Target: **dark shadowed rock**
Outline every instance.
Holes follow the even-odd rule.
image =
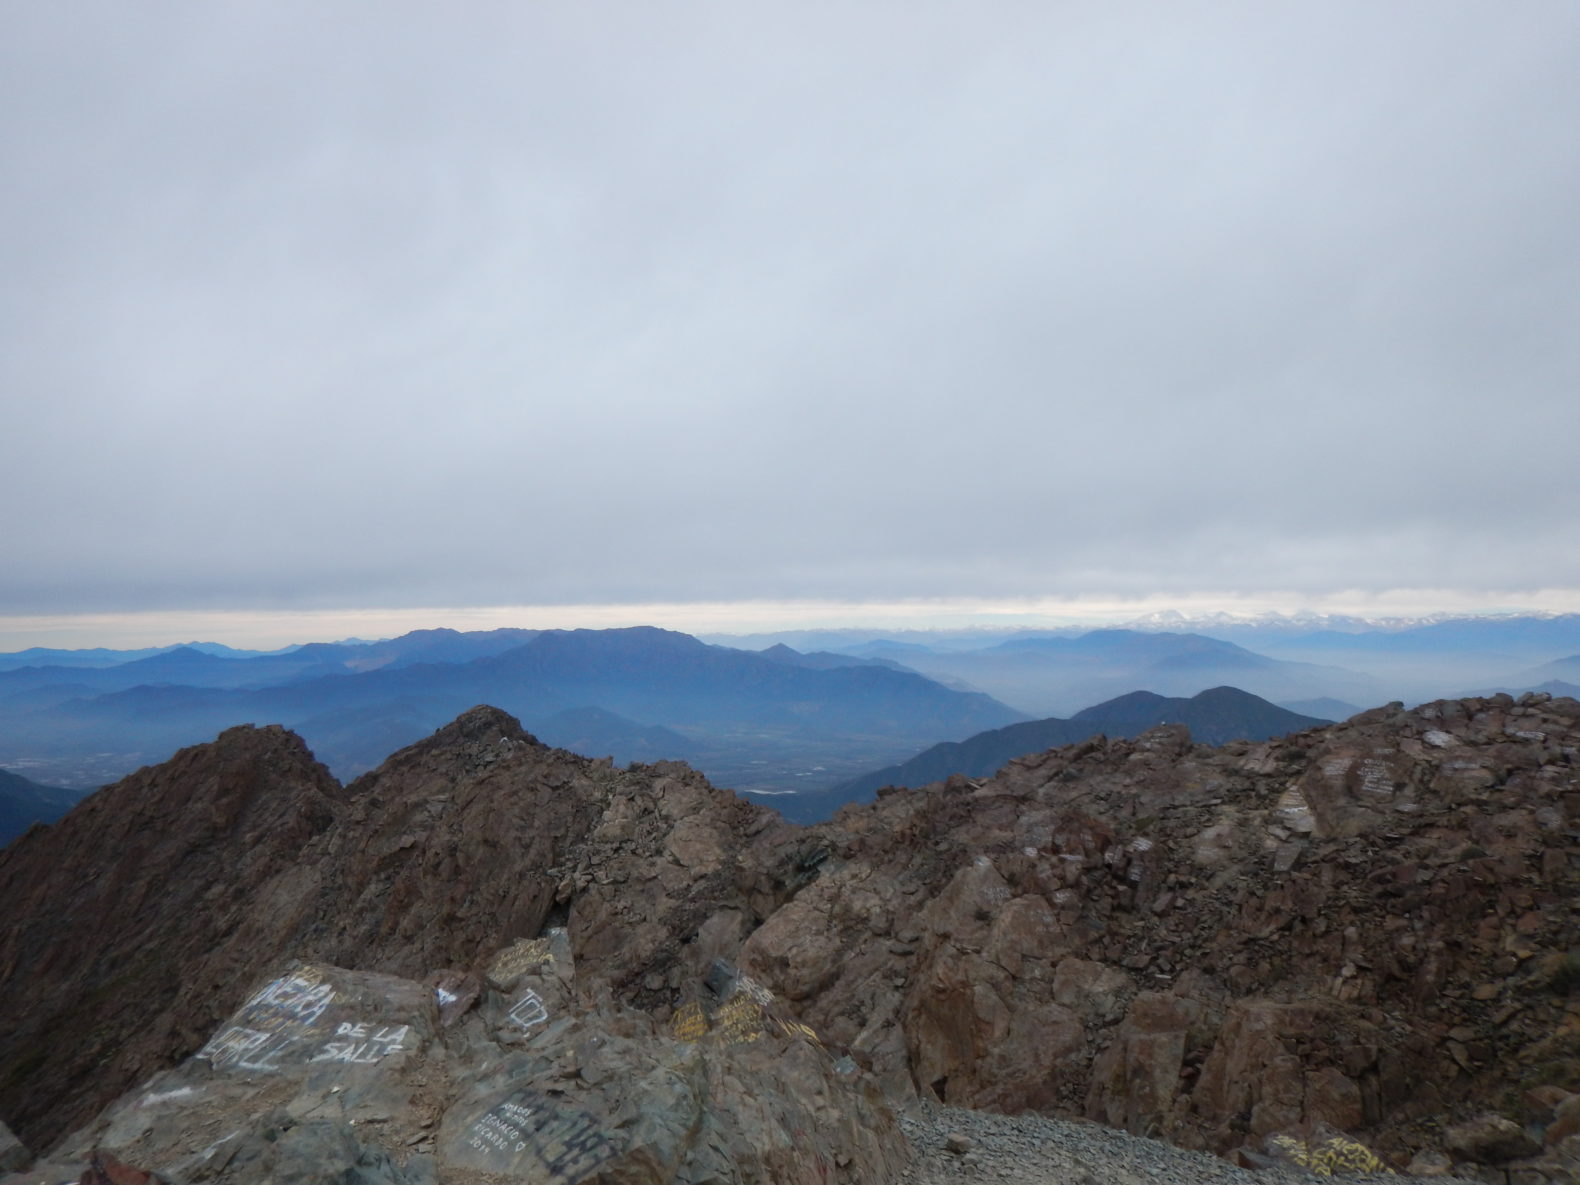
[[[209,745],[183,751],[162,766],[145,769],[87,799],[53,827],[31,831],[0,853],[0,1007],[0,1111],[31,1144],[47,1144],[68,1126],[80,1122],[136,1078],[196,1048],[231,1004],[223,998],[229,984],[244,984],[277,959],[279,947],[310,917],[318,869],[303,855],[339,815],[341,789],[296,738],[278,727],[230,729]]]

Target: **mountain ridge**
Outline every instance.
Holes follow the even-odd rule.
[[[637,626],[627,630],[495,631],[477,637],[436,631],[406,635],[365,670],[345,669],[347,647],[308,645],[279,658],[231,659],[155,656],[155,672],[198,667],[224,676],[218,686],[194,686],[145,677],[136,665],[83,673],[84,682],[48,684],[57,672],[0,672],[0,759],[66,762],[76,753],[127,752],[120,774],[239,722],[272,720],[303,731],[316,753],[341,775],[352,778],[480,701],[499,704],[526,720],[544,720],[568,710],[595,706],[648,727],[667,727],[688,739],[682,754],[708,763],[715,776],[733,780],[754,774],[754,758],[769,766],[767,789],[793,788],[804,766],[843,762],[851,772],[925,742],[1008,723],[1021,715],[981,693],[952,690],[914,671],[849,659],[794,661],[709,645],[677,632]],[[280,681],[254,687],[258,674],[272,671]],[[802,763],[794,743],[817,755]],[[429,662],[439,652],[465,661]]]
[[[622,1008],[620,1024],[683,1057],[686,994],[713,976],[746,977],[807,1042],[791,1058],[843,1057],[864,1090],[982,1109],[1075,1115],[1222,1154],[1328,1123],[1402,1168],[1420,1156],[1480,1156],[1444,1142],[1444,1127],[1501,1108],[1515,1128],[1537,1122],[1520,1084],[1574,1075],[1566,953],[1580,942],[1580,862],[1567,835],[1580,821],[1580,703],[1531,694],[1388,707],[1277,740],[1209,748],[1168,723],[1132,739],[1095,739],[1017,759],[993,778],[896,791],[816,827],[799,828],[672,762],[623,769],[546,747],[498,708],[475,707],[344,787],[281,728],[237,728],[108,788],[0,853],[0,1066],[0,1114],[34,1147],[48,1147],[134,1083],[200,1049],[250,989],[290,958],[431,985],[412,1007],[437,1008],[434,984],[476,983],[475,1006],[502,1020],[513,1001],[482,988],[503,953],[562,933],[581,993],[552,997],[573,1027]],[[93,1127],[95,1146],[135,1152],[140,1125]],[[1541,1164],[1542,1142],[1528,1140],[1499,1164]],[[559,1070],[530,1060],[517,1063],[540,1092]]]
[[[820,798],[816,809],[825,812],[848,801],[860,801],[888,786],[919,787],[957,775],[972,778],[990,777],[1013,759],[1060,746],[1079,743],[1096,736],[1132,737],[1164,723],[1179,723],[1190,729],[1193,740],[1218,746],[1236,740],[1260,740],[1333,722],[1296,714],[1236,688],[1220,686],[1187,698],[1162,696],[1141,690],[1086,708],[1067,719],[1056,718],[1018,723],[977,734],[960,742],[942,742],[897,765],[879,769],[833,787]]]

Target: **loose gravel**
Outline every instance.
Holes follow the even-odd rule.
[[[904,1179],[907,1185],[935,1185],[965,1181],[1019,1185],[1311,1185],[1323,1179],[1295,1167],[1250,1171],[1216,1157],[1095,1125],[1031,1115],[1007,1116],[917,1102],[902,1118],[902,1125],[918,1156]],[[1386,1175],[1354,1175],[1341,1178],[1348,1185],[1397,1185],[1411,1178]],[[1455,1178],[1435,1177],[1432,1185],[1475,1185]]]

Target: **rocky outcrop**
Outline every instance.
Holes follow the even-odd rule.
[[[1022,759],[994,778],[892,793],[821,830],[831,852],[822,875],[746,940],[742,966],[798,1006],[801,1017],[889,1082],[959,1106],[1065,1111],[1220,1154],[1322,1123],[1358,1135],[1400,1166],[1425,1147],[1441,1147],[1443,1123],[1518,1099],[1520,1085],[1544,1081],[1580,1089],[1580,981],[1571,952],[1580,944],[1580,760],[1576,702],[1501,697],[1368,712],[1349,723],[1259,745],[1193,746],[1183,729],[1162,727],[1132,742],[1100,740]],[[1533,1119],[1517,1102],[1510,1117],[1520,1126]]]
[[[818,828],[796,828],[672,763],[621,770],[542,746],[503,713],[479,707],[343,790],[279,730],[237,730],[115,787],[0,855],[0,894],[22,906],[0,922],[0,1113],[32,1148],[50,1148],[133,1085],[196,1054],[262,975],[294,958],[313,968],[348,967],[395,1010],[365,1023],[408,1029],[425,1084],[385,1108],[433,1117],[416,1144],[373,1148],[351,1113],[274,1116],[272,1096],[248,1096],[262,1127],[238,1138],[254,1174],[303,1145],[392,1180],[433,1170],[442,1181],[493,1171],[467,1159],[471,1131],[488,1116],[529,1136],[502,1107],[516,1077],[646,1151],[631,1180],[705,1179],[703,1146],[742,1156],[715,1111],[754,1107],[755,1073],[806,1075],[772,1122],[791,1134],[762,1179],[812,1180],[827,1167],[796,1160],[810,1122],[859,1166],[880,1164],[861,1139],[853,1083],[960,1107],[1077,1115],[1191,1148],[1253,1158],[1277,1149],[1371,1149],[1395,1167],[1482,1163],[1507,1147],[1446,1132],[1490,1112],[1528,1137],[1490,1172],[1568,1173],[1580,1057],[1580,703],[1501,696],[1374,712],[1282,740],[1207,749],[1178,726],[1027,756],[990,778],[889,793]],[[687,1102],[667,1120],[640,1113],[630,1083],[675,1083]],[[134,1139],[104,1146],[140,1168],[201,1168]],[[732,1043],[742,1047],[695,1065],[681,1046]],[[237,1058],[271,1057],[267,1025],[239,1023],[259,1035]],[[362,1045],[376,1028],[333,1037]]]
[[[34,828],[0,853],[0,1080],[0,1112],[30,1146],[46,1146],[68,1125],[81,1122],[132,1082],[196,1047],[235,1003],[225,998],[261,973],[309,916],[318,869],[306,854],[343,811],[343,791],[295,736],[278,728],[240,727],[91,796],[53,827]]]
[[[789,892],[801,844],[776,814],[718,790],[683,764],[618,769],[541,745],[503,712],[479,707],[342,790],[295,737],[277,728],[235,730],[96,795],[54,828],[37,830],[0,854],[0,897],[19,907],[0,923],[0,1112],[32,1146],[46,1146],[143,1076],[196,1050],[250,981],[283,958],[294,957],[417,979],[433,968],[478,968],[504,946],[539,935],[549,920],[568,922],[582,964],[621,998],[665,1020],[687,983],[696,982]]]
[[[363,1185],[421,1185],[509,1180],[575,1182],[590,1178],[633,1185],[693,1185],[726,1180],[888,1182],[906,1166],[909,1154],[893,1110],[853,1066],[842,1067],[810,1034],[771,1023],[767,994],[734,978],[723,998],[700,986],[696,1030],[675,1031],[579,982],[563,931],[505,959],[509,992],[482,986],[466,1009],[446,1013],[454,994],[395,976],[295,963],[256,990],[191,1059],[147,1080],[68,1138],[25,1179],[62,1180],[107,1163],[172,1182],[247,1185],[262,1181],[353,1181]]]

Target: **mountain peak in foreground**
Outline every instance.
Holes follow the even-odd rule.
[[[477,707],[343,789],[283,730],[239,728],[100,792],[53,827],[34,829],[0,854],[0,1116],[62,1181],[97,1154],[189,1181],[356,1179],[363,1182],[831,1180],[898,1182],[933,1139],[896,1109],[918,1099],[971,1132],[994,1128],[978,1111],[1073,1116],[1249,1162],[1306,1148],[1325,1132],[1392,1165],[1562,1175],[1577,1155],[1580,892],[1580,702],[1529,695],[1389,707],[1278,740],[1205,747],[1170,723],[1130,740],[1096,739],[1019,758],[993,778],[896,791],[818,827],[798,828],[672,762],[620,769],[540,745],[504,712]]]

